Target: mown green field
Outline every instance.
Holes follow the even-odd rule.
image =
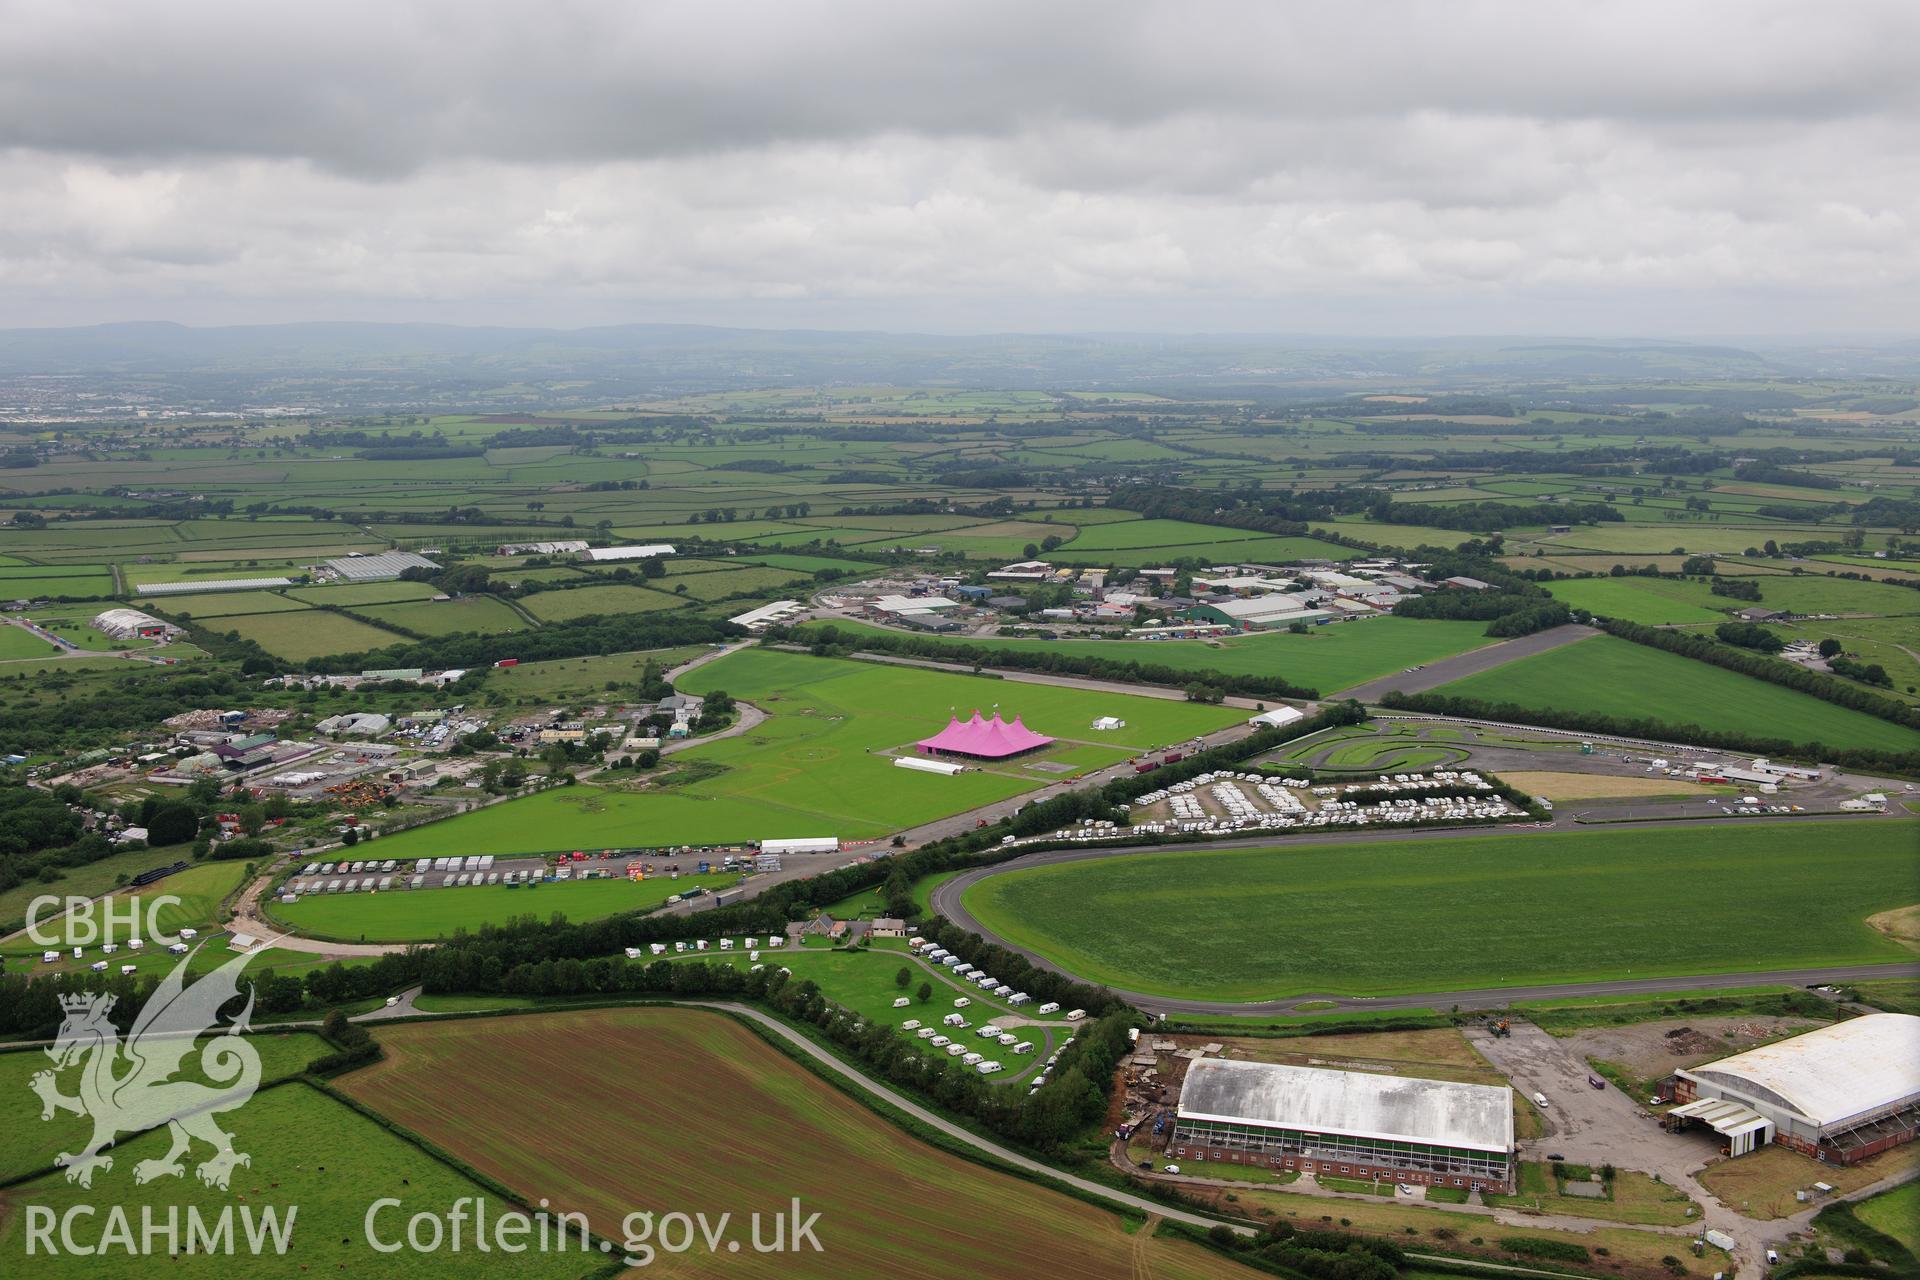
[[[1856,1205],[1854,1210],[1856,1217],[1871,1227],[1897,1240],[1912,1252],[1920,1255],[1920,1182],[1910,1182],[1905,1185],[1872,1197]]]
[[[524,598],[521,606],[542,621],[562,621],[597,614],[621,614],[691,606],[687,602],[668,593],[630,585],[606,584],[563,590],[546,591]]]
[[[138,601],[138,607],[156,609],[167,614],[186,617],[190,620],[219,618],[257,614],[292,612],[306,608],[301,602],[265,589],[154,596]]]
[[[143,938],[148,927],[157,927],[160,934],[172,936],[182,927],[193,927],[205,934],[211,927],[220,904],[242,884],[247,864],[238,860],[197,863],[136,893],[123,890],[112,895],[110,905],[120,921],[130,911],[137,911]],[[85,939],[86,955],[77,963],[69,957],[62,967],[81,967],[103,958],[111,962],[116,972],[122,963],[138,963],[144,971],[169,966],[175,960],[149,940],[141,953],[120,952],[104,956],[93,942],[91,931],[100,924],[97,916],[85,923],[73,922],[64,915],[54,918],[49,911],[37,930],[43,937],[54,940],[46,945],[58,950],[73,946],[75,941]],[[0,944],[0,954],[17,955],[37,957],[46,947],[24,937]],[[147,865],[163,865],[173,857],[185,857],[183,845],[180,851],[146,852]],[[39,886],[42,892],[65,898],[65,882]],[[120,941],[129,934],[126,925],[117,923],[111,940]],[[105,912],[107,903],[96,909]]]
[[[1750,602],[1712,595],[1708,586],[1694,581],[1631,577],[1611,578],[1574,579],[1550,584],[1551,595],[1571,607],[1585,609],[1596,615],[1650,625],[1725,621],[1733,610],[1744,607]]]
[[[445,601],[420,601],[355,607],[353,613],[374,622],[432,636],[469,632],[491,634],[523,630],[529,625],[508,603],[484,595]]]
[[[232,631],[254,641],[274,655],[296,662],[315,657],[371,650],[405,642],[405,637],[344,615],[325,611],[308,610],[292,613],[259,614],[219,619],[208,624],[214,631]]]
[[[1029,791],[1072,774],[1025,769],[1017,762],[948,777],[899,769],[877,751],[913,742],[945,727],[950,711],[1021,714],[1030,728],[1062,738],[1092,738],[1091,720],[1111,713],[1127,721],[1127,729],[1103,737],[1102,746],[1123,750],[1170,744],[1231,724],[1245,714],[1235,709],[988,679],[924,670],[748,648],[686,674],[676,687],[701,695],[721,689],[766,711],[770,719],[744,735],[691,748],[674,759],[718,771],[682,785],[636,791],[585,785],[549,791],[397,834],[381,842],[387,856],[530,852],[587,847],[726,843],[760,838],[834,835],[844,839],[868,839]]]
[[[1162,996],[1238,1002],[1323,993],[1370,995],[1910,959],[1911,953],[1867,927],[1867,916],[1912,902],[1920,888],[1920,825],[1903,819],[1632,829],[1608,832],[1367,841],[1248,850],[1198,850],[1097,859],[995,875],[968,890],[965,905],[989,930],[1091,982]],[[1738,885],[1739,909],[1720,910],[1683,886]],[[1759,919],[1792,919],[1792,929],[1755,929]]]
[[[1435,692],[1539,708],[1596,712],[1629,718],[1649,717],[1674,725],[1690,724],[1798,741],[1899,751],[1914,749],[1920,735],[1899,725],[1708,664],[1608,636],[1595,636],[1444,685]]]
[[[1302,636],[1282,631],[1228,638],[1217,642],[1182,640],[1055,640],[988,637],[976,642],[985,648],[1069,654],[1171,667],[1180,671],[1217,671],[1232,675],[1255,675],[1279,678],[1326,695],[1393,672],[1495,643],[1485,632],[1485,623],[1381,617],[1314,628]],[[898,635],[897,631],[837,619],[830,624],[806,624],[809,630],[832,624],[844,633]]]
[[[33,1075],[51,1066],[46,1056],[38,1047],[0,1053],[0,1118],[0,1179],[16,1178],[51,1166],[57,1153],[77,1150],[90,1131],[90,1123],[83,1117],[62,1110],[49,1120],[39,1120],[39,1104],[28,1083]],[[271,1081],[300,1073],[310,1061],[333,1050],[326,1041],[309,1031],[254,1035],[248,1038],[260,1056],[262,1081]],[[201,1045],[184,1060],[181,1078],[203,1083],[210,1079],[201,1068]],[[62,1091],[70,1095],[76,1090],[72,1072],[61,1081]]]
[[[395,942],[428,941],[529,915],[545,920],[558,915],[578,923],[626,912],[654,909],[669,897],[699,884],[711,890],[731,886],[740,877],[684,875],[676,879],[661,876],[634,883],[623,878],[543,883],[514,887],[491,885],[306,896],[293,904],[272,903],[274,917],[312,936],[348,941]],[[620,870],[626,861],[583,864]]]
[[[485,1197],[493,1213],[503,1208],[499,1196],[364,1115],[304,1083],[292,1082],[261,1091],[241,1107],[220,1114],[219,1123],[252,1162],[234,1172],[228,1190],[204,1186],[194,1172],[209,1150],[199,1143],[188,1157],[184,1175],[137,1184],[132,1171],[141,1160],[162,1158],[169,1146],[165,1129],[122,1140],[113,1150],[114,1168],[96,1174],[90,1191],[52,1173],[0,1192],[0,1253],[25,1257],[26,1206],[41,1205],[62,1216],[73,1206],[93,1206],[93,1214],[77,1218],[76,1241],[98,1242],[110,1205],[128,1214],[137,1240],[144,1209],[163,1225],[172,1210],[181,1216],[183,1242],[187,1205],[212,1218],[225,1208],[295,1212],[289,1248],[281,1255],[269,1243],[263,1253],[188,1252],[184,1247],[156,1258],[117,1248],[86,1257],[63,1252],[35,1259],[34,1274],[44,1277],[84,1276],[91,1280],[143,1280],[156,1274],[225,1280],[238,1274],[285,1279],[324,1273],[387,1276],[411,1280],[473,1274],[471,1226],[465,1252],[375,1251],[367,1241],[363,1223],[375,1199],[401,1198],[406,1208],[387,1211],[378,1221],[383,1240],[404,1239],[407,1216],[424,1210],[441,1216],[462,1197]],[[603,1260],[596,1254],[529,1251],[516,1254],[489,1252],[485,1266],[487,1275],[573,1280]],[[25,1112],[33,1097],[22,1088],[4,1129],[37,1125],[37,1112]],[[244,1238],[236,1215],[235,1235]]]
[[[22,628],[10,626],[0,626],[0,660],[46,657],[57,652],[57,646]]]

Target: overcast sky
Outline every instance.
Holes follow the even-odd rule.
[[[311,319],[410,319],[565,326],[638,320],[952,331],[1091,329],[1407,333],[1743,334],[1920,330],[1920,4],[1674,0],[1352,3],[780,2],[232,4],[0,0],[0,326],[163,318],[209,323]]]

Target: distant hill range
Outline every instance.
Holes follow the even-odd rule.
[[[1651,341],[1544,340],[1540,337],[1378,340],[1259,335],[1050,334],[937,335],[641,324],[565,330],[414,324],[323,323],[199,328],[169,323],[129,323],[86,327],[0,330],[0,404],[47,408],[73,390],[173,408],[240,409],[301,405],[317,410],[557,408],[752,387],[869,383],[1156,393],[1197,398],[1230,394],[1268,401],[1309,400],[1372,387],[1515,389],[1590,382],[1662,383],[1717,380],[1920,376],[1920,341],[1802,343],[1746,347]]]

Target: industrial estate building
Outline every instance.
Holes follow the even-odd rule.
[[[1175,1157],[1264,1165],[1280,1170],[1502,1192],[1513,1191],[1515,1150],[1511,1088],[1203,1057],[1192,1062],[1183,1083],[1169,1153]]]
[[[804,611],[805,607],[801,602],[793,600],[780,600],[756,608],[727,619],[731,623],[742,626],[751,631],[760,631],[773,624],[785,621],[793,615]]]
[[[1729,1154],[1739,1156],[1773,1141],[1830,1163],[1851,1164],[1915,1138],[1920,1129],[1920,1016],[1876,1012],[1696,1067],[1676,1071],[1673,1096],[1681,1103],[1666,1116],[1668,1125],[1705,1124],[1726,1139]]]
[[[1317,623],[1335,616],[1334,611],[1309,607],[1294,595],[1276,593],[1195,605],[1183,615],[1189,619],[1231,626],[1244,631],[1264,630],[1288,627],[1295,623]]]

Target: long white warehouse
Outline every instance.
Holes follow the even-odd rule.
[[[582,553],[585,559],[595,562],[619,561],[650,558],[655,556],[675,554],[675,547],[668,544],[648,544],[642,545],[607,547],[589,549]]]
[[[837,837],[810,837],[806,838],[764,839],[759,842],[759,852],[767,854],[787,854],[837,852],[841,846]]]
[[[894,766],[907,769],[951,776],[963,771],[964,766],[955,762],[908,756],[900,756],[893,759]]]

